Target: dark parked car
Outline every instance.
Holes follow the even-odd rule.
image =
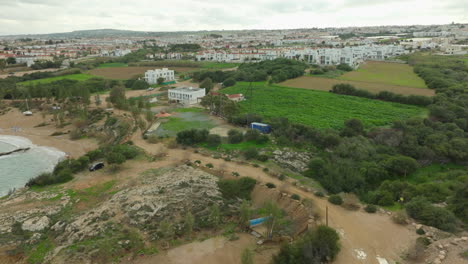
[[[92,164],[89,168],[89,171],[95,171],[103,168],[104,167],[104,163],[103,162],[100,162]]]

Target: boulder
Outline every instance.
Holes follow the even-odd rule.
[[[49,227],[50,223],[50,221],[48,217],[47,216],[43,216],[41,217],[34,217],[29,219],[24,222],[23,221],[22,228],[23,230],[35,232],[37,231],[41,231]]]

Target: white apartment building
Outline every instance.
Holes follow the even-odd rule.
[[[145,74],[144,79],[150,84],[157,84],[158,79],[160,78],[164,78],[165,83],[166,82],[175,80],[174,70],[170,70],[167,68],[163,68],[161,69],[149,70],[145,72]]]
[[[174,101],[185,105],[189,105],[198,103],[202,97],[203,98],[206,94],[206,92],[205,88],[182,87],[181,87],[176,88],[168,90],[168,98],[170,101]]]

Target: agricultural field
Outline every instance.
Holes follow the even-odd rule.
[[[209,69],[226,69],[238,67],[241,64],[237,63],[231,63],[213,62],[200,62],[200,66],[201,64],[202,68]]]
[[[265,82],[254,82],[253,98],[247,98],[247,100],[240,103],[242,112],[247,113],[252,106],[252,112],[263,115],[266,119],[276,117],[286,117],[295,122],[322,129],[329,128],[341,128],[345,120],[355,118],[361,119],[366,127],[384,126],[389,125],[392,121],[404,119],[417,116],[424,116],[428,113],[425,108],[357,97],[333,94],[328,92],[310,90],[285,87],[277,85],[268,86]],[[240,93],[248,95],[247,89],[250,83],[244,82],[238,82],[235,86],[229,87],[221,91],[229,94]]]
[[[129,66],[125,63],[102,63],[104,64],[100,64],[97,68],[110,68],[123,67],[127,67]]]
[[[29,81],[21,82],[18,84],[24,85],[28,85],[42,83],[42,84],[46,83],[50,83],[55,81],[67,79],[71,80],[84,81],[93,78],[98,77],[90,74],[69,74],[71,75],[66,75],[54,77],[47,78],[34,80]]]
[[[114,67],[101,67],[90,70],[89,73],[93,75],[102,77],[110,79],[124,80],[132,78],[138,75],[142,75],[148,70],[153,70],[159,67],[156,66],[136,67],[124,67],[116,66]],[[185,67],[169,67],[170,69],[180,73],[181,72],[185,72],[193,70],[197,68]]]
[[[313,90],[328,91],[332,89],[333,85],[343,83],[347,83],[352,85],[359,89],[363,89],[374,93],[378,93],[382,91],[388,91],[399,94],[406,95],[412,95],[433,96],[435,95],[435,91],[431,89],[423,88],[405,87],[396,85],[392,85],[379,83],[364,82],[358,81],[349,81],[337,79],[316,77],[310,76],[304,76],[288,80],[279,84],[282,86],[297,88],[309,89]]]
[[[406,64],[383,62],[374,62],[371,61],[361,64],[358,70],[345,73],[336,79],[343,80],[365,82],[367,82],[388,85],[392,85],[417,88],[427,88],[425,81],[415,74],[412,67]]]

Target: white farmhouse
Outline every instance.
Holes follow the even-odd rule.
[[[206,95],[206,91],[205,88],[182,87],[181,87],[176,88],[168,90],[168,99],[171,101],[175,101],[182,104],[186,105],[195,104],[199,102],[201,98],[202,98]]]
[[[174,74],[174,70],[170,70],[167,68],[163,68],[161,69],[149,70],[145,72],[145,76],[144,79],[150,84],[157,84],[157,80],[160,78],[164,78],[165,83],[166,82],[175,80]]]

